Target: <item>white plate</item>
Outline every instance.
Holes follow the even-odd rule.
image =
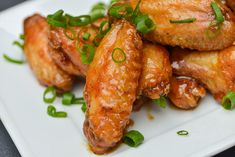
[[[52,13],[61,8],[70,13],[75,15],[87,13],[91,5],[95,3],[95,0],[84,1],[80,0],[42,0],[38,1],[29,1],[0,13],[0,42],[1,46],[0,51],[0,113],[1,119],[6,127],[20,152],[23,157],[78,157],[95,156],[87,148],[86,140],[82,132],[82,127],[84,116],[79,106],[67,107],[61,106],[59,98],[55,104],[58,109],[68,111],[69,117],[65,119],[53,119],[46,114],[47,105],[42,102],[42,94],[45,88],[40,86],[27,65],[20,66],[8,63],[2,57],[2,53],[8,53],[14,56],[21,53],[20,50],[11,45],[12,41],[18,38],[18,34],[22,32],[22,22],[25,17],[35,12],[39,12],[45,14]],[[235,116],[234,111],[225,111],[220,105],[215,102],[211,96],[208,96],[202,100],[200,105],[196,110],[190,111],[182,111],[171,108],[163,109],[153,105],[149,107],[144,108],[141,112],[133,113],[132,118],[135,122],[134,126],[130,129],[136,129],[142,132],[145,136],[145,140],[143,144],[137,148],[129,148],[128,146],[122,145],[114,152],[106,156],[117,156],[128,157],[133,156],[137,157],[142,156],[146,156],[150,157],[157,156],[177,156],[181,157],[186,156],[207,156],[215,154],[232,146],[235,144],[235,127],[234,122]],[[75,92],[77,96],[82,96],[84,81],[76,86]],[[183,129],[189,131],[189,137],[184,137],[178,136],[176,132]],[[146,117],[150,109],[155,118],[152,122]]]

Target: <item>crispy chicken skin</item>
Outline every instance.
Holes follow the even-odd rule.
[[[48,43],[49,43],[48,37],[49,33],[49,27],[47,23],[45,18],[37,14],[35,14],[32,16],[27,18],[24,22],[24,28],[25,42],[24,47],[25,55],[29,64],[40,83],[46,86],[54,86],[58,88],[59,90],[66,91],[70,90],[72,85],[73,79],[73,77],[69,75],[58,67],[52,60],[49,54],[49,47]]]
[[[152,99],[157,99],[161,97],[159,96],[163,96],[168,94],[170,89],[170,79],[172,75],[172,70],[169,57],[168,51],[162,46],[155,44],[145,42],[143,47],[142,72],[140,79],[139,86],[139,95],[143,95]]]
[[[235,45],[228,48],[220,51],[208,52],[199,52],[187,50],[179,49],[174,49],[171,57],[172,61],[173,73],[180,75],[192,77],[196,79],[205,85],[208,90],[213,94],[216,100],[220,102],[223,96],[229,91],[235,91],[235,82],[234,84],[235,76]]]
[[[173,76],[171,80],[171,89],[169,94],[168,97],[170,99],[174,106],[175,106],[181,109],[187,110],[192,109],[198,106],[200,98],[204,97],[206,95],[206,91],[204,87],[203,86],[199,84],[199,82],[194,79],[189,77],[178,76]]]
[[[211,2],[214,2],[214,0],[142,0],[140,5],[140,9],[142,13],[149,15],[151,19],[155,22],[156,26],[155,30],[146,35],[144,39],[160,43],[165,45],[178,46],[185,48],[194,49],[202,51],[220,50],[228,47],[232,45],[233,41],[235,41],[235,17],[232,13],[231,10],[221,3],[219,5],[225,18],[225,22],[221,23],[220,33],[212,37],[207,35],[208,29],[211,23],[211,22],[215,20],[214,12],[211,7]],[[190,18],[194,18],[198,19],[193,23],[175,24],[170,23],[170,20],[180,20],[187,19]],[[131,4],[133,8],[137,5],[138,0],[131,0]]]
[[[235,1],[233,0],[226,0],[226,5],[228,5],[235,13]]]
[[[93,152],[97,154],[104,154],[113,147],[121,140],[124,131],[128,123],[134,102],[137,96],[138,81],[141,72],[142,42],[134,27],[129,22],[122,20],[114,24],[110,32],[106,35],[97,49],[94,59],[89,68],[87,74],[84,96],[88,106],[86,113],[86,119],[84,123],[84,133],[88,140]],[[116,48],[120,48],[126,53],[126,60],[121,63],[115,63],[112,59],[112,51]]]
[[[92,42],[96,35],[98,31],[98,28],[88,25],[89,26],[81,27],[74,27],[70,29],[66,29],[57,27],[51,27],[50,32],[50,37],[49,35],[50,41],[50,45],[59,52],[61,51],[67,55],[73,64],[77,67],[80,72],[80,73],[82,76],[86,76],[87,68],[88,70],[88,65],[83,64],[80,58],[79,48],[82,48],[84,44],[92,44]],[[84,32],[90,33],[90,37],[88,41],[83,40],[83,36]],[[69,38],[67,36],[72,37],[72,40]]]

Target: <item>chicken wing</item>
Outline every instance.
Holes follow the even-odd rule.
[[[37,14],[27,18],[24,22],[24,29],[25,39],[24,50],[27,60],[40,83],[47,86],[54,86],[58,88],[59,90],[66,91],[70,90],[72,85],[73,79],[73,77],[62,70],[54,63],[49,54],[49,42],[48,38],[49,34],[49,27],[47,23],[45,18]]]
[[[178,77],[174,76],[173,76],[171,80],[171,89],[169,94],[168,97],[175,106],[181,109],[188,110],[188,109],[192,109],[198,106],[200,98],[204,97],[206,95],[206,91],[204,87],[203,86],[199,84],[199,82],[194,79],[189,77],[179,76]]]
[[[211,7],[211,3],[215,1],[213,0],[161,0],[142,0],[140,4],[140,9],[143,14],[148,14],[151,19],[155,22],[156,26],[155,30],[146,35],[144,39],[160,43],[165,45],[178,46],[185,48],[194,49],[202,51],[220,50],[228,47],[232,45],[233,41],[235,41],[235,17],[232,13],[231,10],[221,3],[218,3],[219,7],[220,7],[225,18],[225,21],[221,25],[219,31],[212,30],[211,25],[215,19],[215,14]],[[196,18],[196,21],[191,23],[186,23],[176,24],[170,23],[170,20],[182,20],[190,18]],[[131,4],[133,8],[135,8],[139,0],[131,0]]]
[[[172,61],[173,73],[180,75],[192,77],[196,79],[205,85],[208,90],[213,94],[216,100],[220,102],[223,96],[229,91],[235,91],[235,81],[234,83],[235,77],[235,45],[226,49],[220,51],[206,52],[199,52],[187,50],[179,49],[174,49],[171,57]]]
[[[172,70],[169,58],[169,55],[166,49],[162,46],[149,43],[145,42],[143,46],[143,50],[142,69],[142,73],[140,78],[139,87],[139,95],[143,95],[152,99],[157,99],[161,97],[159,96],[163,96],[168,94],[170,89],[170,79],[172,75]]]
[[[88,140],[93,151],[98,154],[102,154],[105,153],[117,144],[121,140],[125,128],[129,120],[133,105],[137,95],[138,82],[141,71],[141,56],[142,42],[134,27],[129,22],[122,20],[115,24],[110,31],[104,38],[96,51],[93,62],[91,63],[87,73],[86,84],[84,94],[84,96],[88,106],[86,113],[86,119],[84,123],[84,133]],[[115,50],[118,50],[116,56],[119,59],[126,56],[124,61],[120,63],[116,62],[113,57]],[[122,49],[124,53],[120,53]]]
[[[226,0],[226,5],[228,5],[235,13],[235,1],[233,0]]]

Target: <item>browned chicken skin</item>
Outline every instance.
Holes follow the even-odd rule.
[[[161,97],[159,96],[163,96],[168,94],[170,89],[170,79],[172,75],[172,71],[168,53],[166,49],[162,46],[149,43],[145,42],[144,44],[142,62],[142,73],[140,78],[139,87],[139,95],[143,95],[152,99],[157,99]]]
[[[211,3],[215,0],[173,0],[142,0],[140,6],[141,13],[148,14],[151,19],[155,22],[156,26],[155,30],[146,35],[145,39],[160,43],[165,45],[178,46],[185,48],[194,49],[202,51],[220,50],[228,47],[232,45],[233,41],[235,41],[235,17],[232,13],[231,10],[221,3],[221,4],[218,3],[222,11],[225,18],[225,21],[221,24],[220,31],[218,34],[211,37],[213,35],[208,36],[208,29],[211,23],[215,18],[214,12],[211,7]],[[170,23],[170,20],[183,20],[189,18],[196,18],[197,20],[192,23],[174,24]],[[131,0],[131,4],[133,8],[137,5],[138,0]]]
[[[48,38],[49,34],[49,27],[47,23],[45,18],[37,14],[27,18],[24,22],[24,31],[25,39],[24,50],[27,60],[40,83],[47,86],[54,86],[58,88],[59,90],[66,91],[70,90],[72,85],[73,79],[73,77],[62,70],[54,63],[49,54],[50,49],[49,48],[49,42]]]
[[[173,76],[171,80],[171,89],[169,94],[168,97],[175,106],[181,109],[188,110],[188,109],[192,109],[198,106],[198,103],[200,99],[206,95],[206,91],[204,87],[203,86],[199,84],[199,82],[194,79],[189,77],[179,76],[178,77],[174,76]]]
[[[226,0],[226,5],[228,5],[235,13],[235,1],[233,0]]]
[[[223,96],[229,91],[235,91],[235,82],[234,84],[235,76],[235,45],[226,49],[220,51],[208,52],[199,52],[187,50],[179,49],[174,49],[172,55],[172,61],[173,73],[180,75],[187,76],[195,78],[205,85],[214,96],[216,100],[220,102]]]
[[[125,128],[128,122],[137,93],[138,82],[141,71],[141,55],[142,42],[134,27],[124,20],[121,20],[115,24],[107,35],[105,36],[97,50],[93,61],[90,65],[87,75],[86,84],[84,94],[85,99],[88,105],[88,108],[86,114],[86,119],[84,123],[84,132],[90,144],[93,151],[98,154],[103,154],[116,145],[121,140]],[[120,48],[126,53],[126,60],[121,63],[115,63],[112,59],[112,51],[116,48]]]

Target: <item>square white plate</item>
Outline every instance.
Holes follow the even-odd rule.
[[[47,105],[42,102],[42,94],[45,88],[38,84],[27,64],[22,66],[11,64],[5,61],[2,57],[2,53],[7,53],[13,56],[17,56],[21,53],[20,50],[12,46],[12,41],[18,39],[18,35],[22,32],[22,23],[24,18],[36,12],[46,15],[54,12],[59,9],[63,9],[67,12],[75,15],[84,14],[88,12],[92,4],[96,2],[95,0],[40,0],[36,1],[28,1],[17,6],[0,13],[0,77],[0,115],[3,122],[23,157],[78,157],[95,156],[87,148],[86,140],[83,135],[82,128],[84,116],[79,106],[67,107],[62,106],[59,98],[54,105],[60,110],[65,110],[70,116],[65,119],[53,119],[46,114]],[[153,105],[149,105],[140,112],[132,114],[132,118],[135,122],[134,126],[130,129],[136,129],[142,132],[145,136],[145,140],[143,144],[137,148],[130,148],[126,145],[122,145],[114,152],[106,156],[120,156],[125,157],[136,156],[134,157],[146,156],[150,157],[157,156],[181,157],[186,156],[207,156],[215,154],[232,146],[235,144],[235,127],[234,123],[235,115],[234,111],[225,111],[220,105],[215,102],[211,96],[208,96],[201,101],[200,107],[192,111],[181,111],[170,107],[163,109]],[[77,96],[82,96],[84,82],[79,83],[74,91]],[[178,136],[176,132],[183,129],[189,131],[189,136],[186,137]],[[148,120],[149,111],[155,117],[154,120]]]

